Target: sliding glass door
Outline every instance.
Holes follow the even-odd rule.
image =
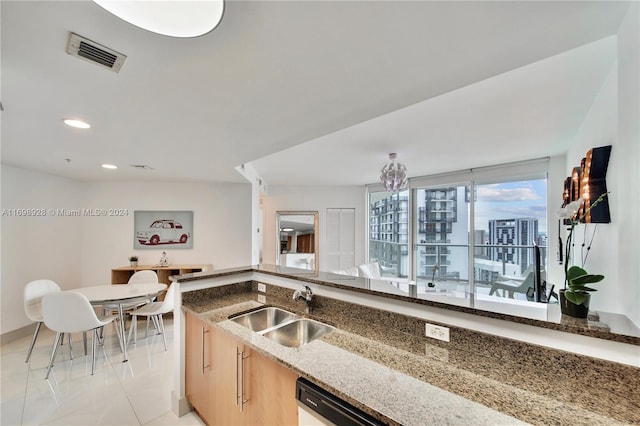
[[[465,171],[431,177],[410,179],[409,189],[396,193],[384,192],[377,188],[369,190],[369,261],[378,261],[383,276],[405,277],[416,282],[417,297],[448,296],[475,300],[510,301],[531,301],[535,300],[534,289],[535,246],[539,247],[541,276],[544,281],[547,258],[547,160],[535,160],[530,162]]]
[[[478,295],[487,295],[533,301],[534,292],[534,275],[535,245],[540,248],[540,264],[543,281],[545,276],[547,253],[547,179],[543,178],[502,182],[476,183],[476,198],[474,208],[474,268],[475,290]]]
[[[378,262],[382,275],[392,277],[406,277],[410,274],[408,258],[409,248],[408,244],[409,226],[409,191],[402,191],[395,193],[390,193],[385,191],[369,192],[369,260]]]
[[[469,215],[468,186],[440,186],[442,187],[418,188],[413,191],[415,200],[413,227],[415,231],[415,279],[418,284],[418,292],[444,292],[459,291],[466,292],[469,284],[468,254],[469,250]]]

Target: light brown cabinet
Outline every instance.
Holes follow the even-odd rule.
[[[262,424],[297,425],[298,421],[295,394],[295,386],[297,375],[285,367],[253,350],[223,331],[211,326],[208,332],[201,331],[203,323],[188,313],[187,317],[197,321],[187,319],[186,346],[186,396],[204,421],[210,425],[257,425]],[[202,368],[210,359],[211,365],[207,368]],[[190,326],[198,329],[189,330]]]
[[[213,408],[208,403],[211,396],[210,389],[210,384],[212,381],[212,366],[213,364],[212,353],[213,328],[193,315],[187,313],[185,316],[186,320],[186,324],[185,328],[186,332],[185,338],[186,342],[185,367],[185,392],[186,396],[199,415],[206,423],[211,424]]]
[[[249,375],[245,390],[245,400],[249,400],[245,408],[245,425],[298,425],[298,414],[295,396],[297,375],[290,370],[269,359],[256,351],[250,349],[248,358],[244,361],[249,363]]]

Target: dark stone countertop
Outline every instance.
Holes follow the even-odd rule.
[[[579,319],[561,315],[558,304],[548,304],[544,320],[512,314],[514,310],[505,303],[492,304],[485,301],[475,300],[473,294],[467,294],[462,297],[449,297],[437,294],[422,294],[417,298],[411,297],[392,286],[378,280],[348,276],[327,272],[316,272],[301,269],[280,267],[275,265],[263,264],[185,274],[171,279],[180,282],[187,282],[233,275],[249,272],[257,272],[284,278],[288,278],[325,286],[381,296],[413,303],[461,312],[560,331],[640,346],[640,330],[627,318],[622,315],[607,313],[591,312],[588,319]],[[507,305],[507,313],[499,313]],[[384,279],[392,280],[391,276]],[[519,312],[526,312],[523,308]]]
[[[464,424],[485,425],[530,423],[544,425],[567,424],[604,425],[640,423],[640,397],[637,386],[640,381],[640,371],[635,368],[451,327],[451,343],[424,338],[424,321],[332,299],[317,297],[311,317],[337,327],[335,331],[297,349],[284,347],[229,320],[230,316],[264,305],[257,302],[256,284],[250,282],[183,293],[183,308],[241,340],[246,344],[367,412],[390,424]],[[292,301],[288,289],[267,285],[267,303],[303,315],[304,304]]]

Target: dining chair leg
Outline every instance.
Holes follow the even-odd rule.
[[[25,363],[28,363],[31,355],[38,335],[41,327],[42,326],[42,322],[37,322],[36,324],[36,328],[30,345],[28,351],[27,357],[26,358]]]
[[[73,360],[72,343],[72,333],[66,333],[68,334],[69,350],[70,355],[70,359]]]
[[[154,327],[156,331],[156,335],[159,334],[160,334],[160,327],[158,321],[158,316],[156,315],[152,317],[152,322],[153,320]]]
[[[145,338],[149,337],[148,336],[148,332],[149,326],[150,316],[147,316],[146,325],[145,334]]]
[[[99,340],[98,333],[98,329],[94,329],[93,331],[92,338],[92,349],[91,353],[92,357],[92,369],[91,373],[93,376],[95,372],[96,358],[96,345],[98,338]]]
[[[135,315],[135,309],[132,316],[131,324],[128,335],[127,339],[128,343],[131,339],[132,333],[133,335],[133,343],[137,343],[137,315]]]
[[[123,362],[127,362],[128,358],[126,348],[126,334],[123,326],[119,318],[113,322],[116,332],[119,344],[124,357]]]
[[[53,346],[52,351],[52,352],[49,364],[45,378],[45,380],[48,379],[50,372],[54,362],[58,347],[60,346],[61,342],[61,336],[63,339],[63,333],[57,332],[56,335]]]
[[[162,315],[158,315],[157,318],[163,339],[163,340],[165,351],[167,351],[166,338],[164,328]]]
[[[132,317],[132,326],[134,330],[133,337],[134,335],[134,343],[138,342],[137,341],[137,315],[134,315]],[[134,314],[135,314],[135,310],[134,309]]]
[[[83,339],[84,351],[85,357],[87,354],[87,335],[85,330],[83,333]]]

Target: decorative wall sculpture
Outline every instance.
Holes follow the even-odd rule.
[[[606,174],[612,145],[598,147],[590,149],[582,160],[579,167],[574,167],[570,177],[567,177],[564,184],[563,201],[562,208],[571,202],[582,198],[583,203],[578,213],[578,217],[585,216],[580,222],[587,223],[610,223],[610,212],[609,208],[608,197],[606,197],[594,207],[589,210],[591,203],[595,202],[602,194],[607,192],[606,181]]]

